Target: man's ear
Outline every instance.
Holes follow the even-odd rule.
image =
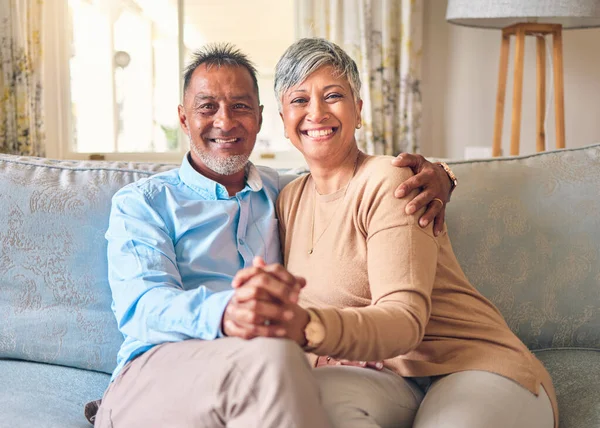
[[[261,105],[259,107],[259,132],[262,127],[263,119],[263,113],[264,107],[265,106]]]
[[[182,130],[185,134],[189,136],[190,132],[189,128],[187,124],[187,118],[186,116],[184,107],[180,104],[178,107],[178,114],[180,126]]]

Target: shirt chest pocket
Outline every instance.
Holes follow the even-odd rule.
[[[247,239],[248,243],[251,247],[255,256],[263,257],[267,264],[276,263],[281,263],[281,250],[279,238],[279,221],[274,218],[270,218],[255,222],[249,227]]]

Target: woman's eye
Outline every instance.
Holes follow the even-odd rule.
[[[328,94],[325,99],[328,100],[333,100],[338,99],[344,97],[340,94],[336,93],[331,93],[333,94]]]
[[[292,104],[302,104],[307,102],[306,99],[302,98],[296,98],[291,101]]]

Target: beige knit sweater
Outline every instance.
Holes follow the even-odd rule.
[[[424,229],[417,224],[421,211],[411,216],[405,214],[404,207],[413,195],[399,200],[392,195],[395,187],[413,173],[408,169],[391,166],[391,157],[375,157],[361,154],[355,174],[348,187],[327,195],[318,195],[310,175],[300,177],[283,189],[277,203],[285,265],[291,272],[307,278],[307,285],[301,295],[301,306],[315,308],[326,329],[326,338],[313,353],[344,359],[366,361],[385,360],[385,366],[404,377],[436,376],[466,370],[484,370],[510,378],[537,395],[541,383],[552,401],[556,422],[558,418],[555,392],[549,375],[541,363],[511,331],[498,310],[469,283],[454,254],[446,231],[435,238],[431,226]]]

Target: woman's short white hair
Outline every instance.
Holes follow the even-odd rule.
[[[323,66],[332,66],[338,77],[345,76],[349,83],[355,100],[360,100],[361,81],[356,63],[343,49],[334,43],[321,38],[303,38],[291,45],[284,53],[277,63],[275,71],[274,89],[280,112],[282,108],[282,98],[285,92],[306,80],[310,75]]]

